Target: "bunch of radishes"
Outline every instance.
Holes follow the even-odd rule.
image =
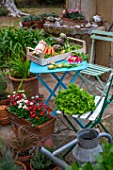
[[[80,63],[82,62],[82,60],[79,56],[75,55],[70,55],[67,59],[67,60],[69,64]]]

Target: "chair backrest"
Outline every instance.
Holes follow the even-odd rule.
[[[88,62],[92,63],[93,56],[94,52],[94,48],[95,40],[99,40],[104,41],[113,42],[113,32],[110,32],[98,30],[93,30],[92,33],[91,37],[92,41],[91,50],[90,57],[90,61]]]
[[[112,85],[113,81],[113,73],[111,73],[107,82],[106,85],[105,89],[106,95],[103,95],[102,93],[102,95],[99,99],[96,104],[96,109],[88,119],[91,120],[95,120],[99,114],[99,119],[101,119],[105,110],[110,103],[112,102],[113,98],[113,93],[111,96],[110,93],[110,89]]]

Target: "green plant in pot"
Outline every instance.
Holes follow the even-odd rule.
[[[30,132],[29,127],[27,125],[23,125],[21,126],[17,129],[13,129],[13,132],[15,132],[12,136],[12,134],[7,137],[7,139],[5,139],[5,143],[8,148],[10,148],[10,149],[13,153],[13,155],[17,161],[23,162],[26,166],[27,167],[29,167],[30,159],[32,156],[37,146],[39,146],[40,142],[39,136],[35,134]]]
[[[43,154],[37,150],[36,150],[33,156],[30,161],[30,166],[31,170],[57,170],[57,168],[55,164]],[[49,148],[45,148],[51,152],[53,152],[53,148],[47,147]]]
[[[43,26],[43,21],[41,15],[34,15],[32,18],[32,20],[35,30],[36,28],[41,29]]]
[[[30,62],[26,57],[26,55],[23,51],[23,56],[22,56],[20,51],[22,50],[18,47],[18,49],[17,53],[13,51],[12,52],[12,56],[6,63],[9,70],[9,78],[12,82],[14,90],[17,91],[19,89],[24,89],[29,98],[34,95],[38,94],[38,81],[35,75],[34,74],[30,74],[30,70],[29,72],[30,66]]]
[[[72,83],[71,83],[67,86],[69,87],[65,90],[60,90],[58,94],[55,99],[55,103],[57,106],[57,110],[59,110],[66,114],[70,115],[70,116],[74,114],[83,114],[89,111],[94,111],[95,109],[95,104],[94,99],[95,97],[91,95],[87,92],[85,90],[81,89],[76,85]]]
[[[28,28],[30,28],[32,25],[31,17],[29,16],[26,16],[22,17],[22,25]]]
[[[20,162],[16,162],[14,158],[13,159],[13,155],[10,149],[6,147],[2,138],[0,138],[0,170],[26,170],[26,166],[22,163]]]

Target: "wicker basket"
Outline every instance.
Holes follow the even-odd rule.
[[[66,59],[71,53],[72,52],[64,53],[66,54],[62,54],[55,56],[54,56],[50,58],[44,59],[44,54],[42,53],[39,54],[40,57],[39,58],[33,55],[33,51],[36,50],[30,47],[28,47],[26,48],[27,52],[27,58],[32,61],[38,64],[43,66],[44,65],[51,64],[49,63],[54,62]],[[82,48],[81,48],[77,50],[73,50],[76,52],[81,52],[79,53],[86,52],[86,42],[82,40],[69,37],[66,37],[69,39],[75,42],[80,42],[78,43],[82,45]]]

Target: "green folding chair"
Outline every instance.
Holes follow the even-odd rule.
[[[112,68],[104,67],[106,66],[98,65],[93,63],[93,58],[95,46],[95,42],[96,40],[103,41],[113,42],[113,32],[102,31],[98,30],[93,30],[92,33],[91,37],[92,41],[91,51],[90,55],[89,64],[87,68],[87,69],[84,70],[80,72],[79,76],[81,80],[80,88],[81,87],[84,85],[85,85],[87,89],[91,94],[96,95],[97,93],[96,94],[97,90],[99,93],[103,93],[103,90],[105,93],[105,85],[101,79],[101,76],[105,73],[112,72],[113,70]],[[94,83],[91,79],[90,79],[92,77],[96,78],[95,79]],[[89,78],[89,75],[91,77]]]
[[[88,111],[90,112],[85,113],[82,115],[78,115],[75,113],[72,117],[76,122],[79,126],[81,128],[93,128],[97,126],[99,124],[104,131],[108,133],[109,133],[109,132],[106,127],[102,124],[102,118],[104,113],[106,109],[112,101],[113,99],[113,93],[111,96],[109,95],[111,86],[112,86],[113,78],[113,73],[111,73],[108,80],[106,85],[104,89],[106,91],[106,95],[104,92],[101,96],[95,96],[95,100],[96,110],[95,108],[94,112]],[[70,122],[69,116],[64,113],[63,112],[63,116],[73,129],[76,133],[78,131],[77,129],[72,122],[71,120]]]

